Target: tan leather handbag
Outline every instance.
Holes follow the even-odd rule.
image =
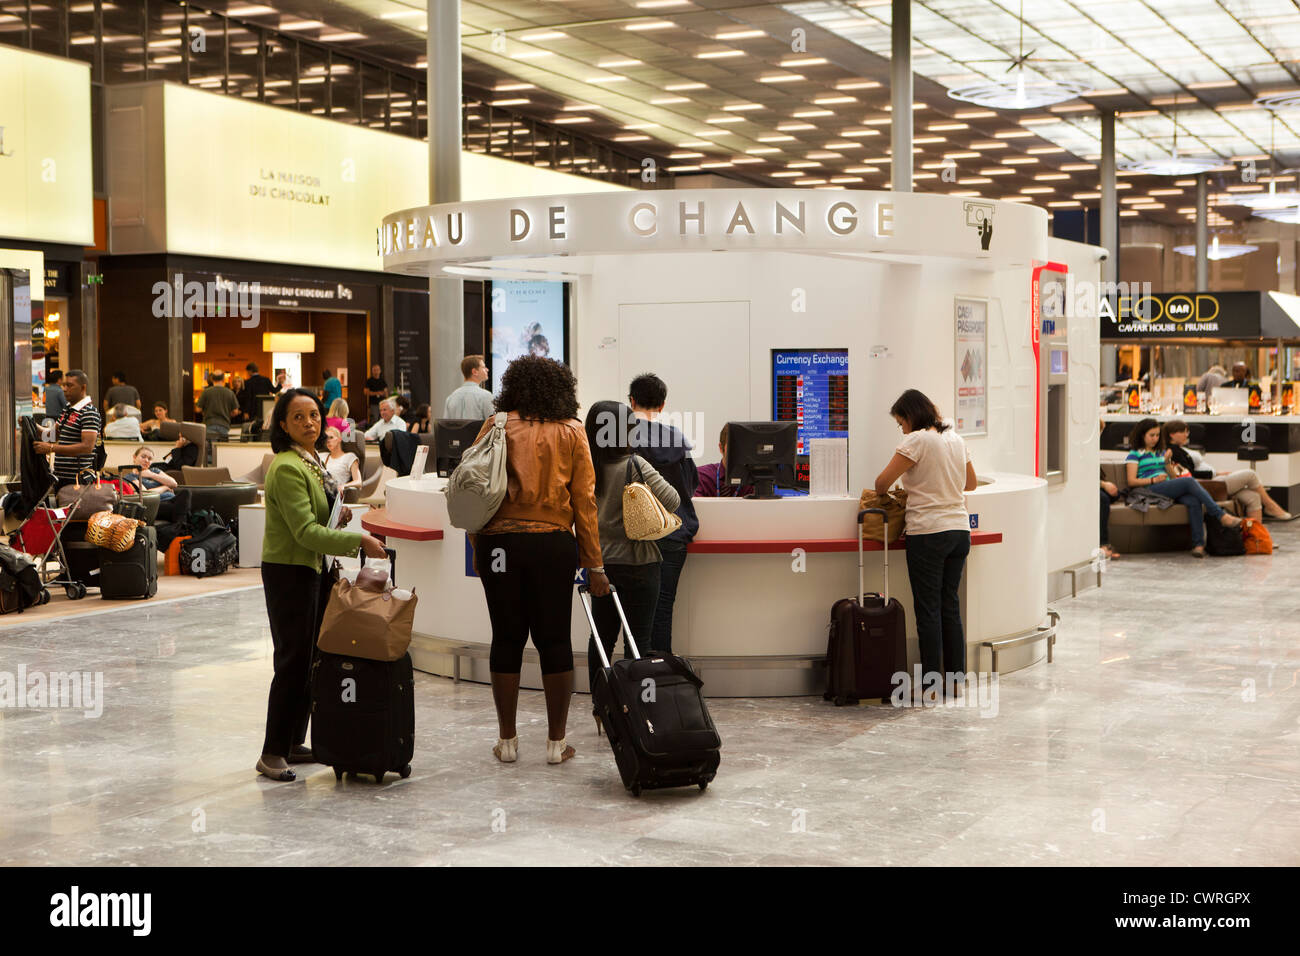
[[[137,528],[141,526],[142,522],[106,511],[101,511],[91,515],[88,522],[85,540],[89,543],[120,553],[129,550],[133,545]]]
[[[875,514],[864,516],[862,524],[862,540],[872,540],[884,543],[888,534],[887,543],[892,543],[900,538],[905,528],[905,518],[907,493],[899,488],[881,496],[871,489],[862,491],[858,509],[879,508],[887,512],[887,527],[882,527],[882,518]]]
[[[393,590],[376,591],[354,585],[344,578],[334,584],[322,622],[317,643],[318,649],[330,653],[381,661],[396,661],[404,655],[410,644],[417,598],[413,592],[407,599],[395,597]]]
[[[623,524],[626,537],[630,540],[655,540],[665,537],[680,528],[682,524],[681,518],[666,508],[646,483],[635,455],[630,457],[627,469],[627,481],[623,490]],[[632,481],[632,474],[634,467],[639,481]]]

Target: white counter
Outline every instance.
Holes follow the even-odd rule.
[[[830,607],[837,599],[857,593],[856,522],[858,499],[783,498],[772,501],[696,498],[700,530],[685,563],[674,610],[674,652],[699,661],[711,696],[759,696],[821,693],[822,670],[794,664],[775,668],[759,659],[787,655],[815,658],[825,654]],[[978,643],[1027,631],[1043,622],[1047,606],[1046,483],[1042,479],[1010,474],[982,475],[982,486],[967,496],[969,510],[978,519],[977,542],[1001,535],[1001,541],[973,545],[963,584],[963,619],[967,630],[968,670],[988,669],[990,662]],[[447,521],[443,478],[392,479],[386,487],[387,519],[411,529],[440,530],[441,539],[416,541],[389,535],[387,544],[397,551],[396,581],[420,594],[412,651],[418,669],[448,676],[454,671],[451,656],[434,652],[428,638],[488,646],[491,635],[481,584],[471,573],[466,536]],[[905,551],[890,552],[890,591],[906,608],[910,665],[919,660]],[[1010,671],[1045,655],[1042,643],[1003,654],[1000,668]],[[586,651],[589,630],[574,590],[571,635],[574,651]],[[880,590],[881,551],[865,554],[866,590]],[[487,660],[462,661],[461,675],[480,682],[488,680]],[[526,663],[521,681],[525,687],[540,687],[539,669]],[[710,657],[741,658],[740,666],[709,666]],[[578,690],[585,690],[586,670],[579,665],[574,676]]]

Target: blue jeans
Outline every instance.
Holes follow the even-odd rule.
[[[1158,482],[1150,486],[1151,490],[1162,496],[1171,498],[1188,508],[1188,523],[1191,533],[1193,547],[1205,546],[1205,537],[1203,507],[1213,520],[1220,520],[1224,513],[1194,477],[1184,476],[1179,478]]]
[[[649,640],[649,648],[657,653],[666,654],[671,653],[673,610],[679,579],[688,554],[686,546],[677,542],[661,541],[657,542],[661,555],[659,596]]]
[[[970,532],[954,530],[925,534],[908,534],[905,539],[908,572],[911,585],[923,674],[932,673],[965,672],[966,648],[960,611],[959,588],[965,561],[970,551]]]
[[[1100,525],[1099,544],[1104,547],[1109,545],[1109,522],[1110,510],[1112,505],[1116,499],[1112,498],[1104,489],[1099,489],[1100,495]]]

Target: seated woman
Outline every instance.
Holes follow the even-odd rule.
[[[354,423],[349,417],[350,409],[346,401],[339,397],[332,402],[327,412],[326,425],[337,429],[341,438],[348,438]]]
[[[1248,518],[1259,520],[1264,516],[1284,521],[1292,520],[1295,516],[1286,511],[1270,497],[1255,471],[1248,469],[1215,471],[1206,463],[1203,454],[1187,447],[1190,431],[1188,425],[1180,419],[1173,419],[1162,426],[1162,446],[1171,452],[1170,458],[1180,474],[1207,473],[1222,479],[1227,487],[1227,492],[1243,510]]]
[[[180,435],[172,449],[159,463],[165,471],[174,472],[180,472],[183,467],[188,465],[192,467],[198,465],[198,446],[190,442],[185,436]]]
[[[158,401],[153,404],[154,418],[142,423],[140,427],[143,435],[149,440],[158,440],[160,436],[160,424],[175,421],[169,417],[168,405],[164,402]]]
[[[431,411],[429,403],[422,403],[415,408],[407,430],[412,433],[421,434],[427,434],[432,432]]]
[[[187,488],[179,487],[175,478],[153,464],[154,452],[146,446],[141,446],[132,454],[132,464],[140,468],[139,475],[124,470],[123,480],[135,485],[141,492],[162,487],[161,501],[157,515],[159,521],[177,521],[189,513],[191,491]]]
[[[1129,488],[1149,487],[1153,493],[1173,499],[1188,508],[1188,523],[1193,543],[1192,554],[1199,559],[1205,557],[1204,512],[1227,528],[1241,525],[1242,519],[1230,515],[1217,505],[1196,479],[1190,476],[1177,476],[1170,451],[1160,452],[1161,427],[1154,419],[1147,418],[1140,421],[1131,432],[1129,442],[1130,452],[1126,460],[1126,477]]]
[[[339,429],[331,425],[325,429],[326,451],[321,453],[320,457],[326,471],[334,480],[339,490],[354,487],[360,488],[362,481],[359,459],[356,454],[350,451],[346,452],[341,448],[342,439]]]

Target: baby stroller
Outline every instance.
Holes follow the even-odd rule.
[[[9,535],[20,550],[37,558],[38,573],[42,584],[47,586],[40,603],[49,602],[48,585],[62,586],[69,600],[78,600],[86,596],[87,589],[84,584],[73,579],[61,536],[64,528],[93,484],[78,484],[78,494],[71,504],[61,507],[49,507],[57,484],[45,456],[34,453],[33,442],[40,440],[39,427],[30,416],[25,416],[20,423],[24,438],[21,465],[21,490],[6,497],[3,508],[7,516],[20,519],[22,523]],[[78,475],[79,482],[86,476],[95,477],[95,472],[87,470]],[[57,573],[51,565],[56,563],[58,567]]]

